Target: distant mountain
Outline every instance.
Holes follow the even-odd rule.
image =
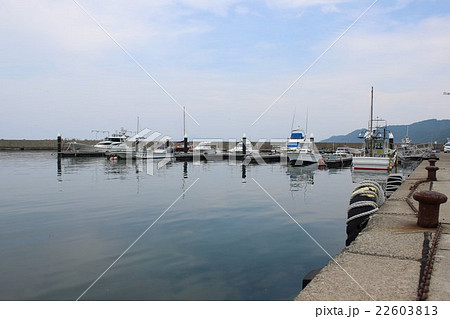
[[[430,119],[408,125],[389,125],[388,130],[394,134],[394,142],[401,142],[401,140],[406,134],[407,128],[408,126],[408,134],[413,143],[425,143],[437,141],[437,143],[442,144],[446,142],[448,137],[450,138],[450,120],[444,120]],[[361,128],[353,131],[346,135],[333,136],[327,139],[321,141],[321,142],[344,143],[357,143],[363,141],[358,137],[359,133],[365,128]]]

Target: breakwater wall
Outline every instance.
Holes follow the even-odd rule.
[[[344,301],[365,300],[390,301],[395,300],[410,301],[419,300],[420,288],[426,300],[450,300],[450,283],[448,279],[448,269],[450,269],[450,205],[449,201],[440,205],[439,228],[422,228],[417,225],[417,212],[419,205],[410,195],[412,191],[432,190],[450,196],[450,154],[441,153],[436,164],[439,168],[436,181],[427,181],[428,172],[425,168],[430,164],[424,160],[416,169],[371,218],[367,226],[352,243],[330,261],[301,292],[295,299],[301,301]],[[435,261],[429,278],[422,282],[424,266],[431,260]],[[435,249],[435,257],[431,257],[429,252]],[[413,207],[408,204],[407,198],[411,198]],[[335,212],[340,215],[347,212]]]
[[[0,139],[0,150],[46,150],[57,151],[57,144],[56,139],[34,140],[28,140]],[[340,146],[346,146],[354,148],[360,148],[362,144],[358,143],[325,143],[317,142],[316,145],[320,150],[333,151]],[[269,150],[276,146],[280,147],[286,142],[265,142],[261,147],[262,150]],[[230,143],[227,139],[222,142],[216,142],[217,145],[225,150],[229,148]],[[98,140],[70,140],[85,144],[93,145],[99,142]],[[63,140],[64,145],[68,143],[67,140]],[[256,141],[251,143],[255,145]]]
[[[57,143],[56,139],[34,140],[20,140],[0,139],[0,150],[14,150],[18,151],[23,150],[46,150],[57,151]],[[80,143],[94,145],[99,141],[89,140],[72,140]]]

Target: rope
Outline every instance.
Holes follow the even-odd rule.
[[[375,212],[378,211],[378,207],[376,203],[372,201],[358,201],[360,202],[356,202],[350,205],[348,209],[347,214],[353,209],[355,208],[366,207],[368,206],[374,208],[368,211],[364,212],[363,212],[348,218],[346,222],[347,223],[348,223],[353,220],[364,216],[370,215]]]
[[[375,202],[371,201],[359,201],[350,205],[347,212],[348,212],[352,209],[366,206],[370,206],[374,208],[378,208],[377,204]]]
[[[350,222],[358,218],[373,214],[374,213],[377,211],[378,211],[378,207],[376,208],[375,208],[367,212],[361,213],[357,215],[353,216],[352,217],[347,219],[346,223],[348,224]]]
[[[366,197],[373,197],[377,198],[378,197],[376,193],[374,191],[368,190],[356,190],[358,191],[354,191],[351,196],[350,201],[355,197],[359,195],[370,195]]]
[[[370,187],[374,187],[376,188],[378,192],[378,196],[377,201],[378,206],[380,206],[384,203],[385,199],[384,192],[382,188],[377,182],[369,180],[365,180],[365,181],[360,182],[356,189],[362,188],[362,187],[366,186]]]

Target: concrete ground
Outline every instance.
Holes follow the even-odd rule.
[[[413,301],[417,298],[420,275],[422,253],[426,236],[434,235],[436,228],[422,228],[417,226],[417,218],[416,214],[406,201],[411,186],[417,181],[426,179],[428,173],[425,168],[429,165],[428,161],[423,161],[401,186],[371,218],[366,228],[351,245],[346,248],[331,261],[294,300],[317,301],[328,300],[337,301],[370,300],[389,301],[394,300]],[[427,300],[450,300],[450,282],[448,278],[450,267],[450,199],[440,207],[440,221],[442,225],[442,231],[433,268]],[[437,173],[437,181],[420,184],[417,190],[429,190],[431,185],[432,190],[442,193],[450,198],[450,154],[439,153],[436,165],[439,169]],[[414,206],[418,209],[418,203],[411,197]]]

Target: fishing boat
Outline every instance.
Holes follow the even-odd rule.
[[[409,161],[419,161],[430,156],[432,149],[431,145],[421,144],[413,144],[408,134],[408,126],[407,128],[406,135],[402,139],[401,144],[397,147],[397,151],[398,157],[400,162]]]
[[[364,140],[363,145],[364,152],[363,152],[362,156],[357,156],[353,157],[353,168],[356,170],[374,170],[389,171],[394,165],[396,161],[396,152],[393,148],[393,143],[394,137],[392,133],[388,132],[387,127],[387,121],[377,117],[375,120],[373,117],[373,88],[372,86],[371,95],[371,111],[368,129],[360,133],[359,137]]]
[[[325,157],[324,156],[325,163],[328,168],[342,168],[351,166],[353,158],[353,157],[349,151],[344,148],[341,148],[339,146],[335,153],[329,155]]]
[[[321,166],[325,165],[324,159],[320,153],[315,145],[313,133],[308,140],[305,136],[305,133],[299,128],[297,128],[292,130],[285,149],[284,150],[288,161],[291,165],[298,166],[305,166],[313,164],[317,164]]]

